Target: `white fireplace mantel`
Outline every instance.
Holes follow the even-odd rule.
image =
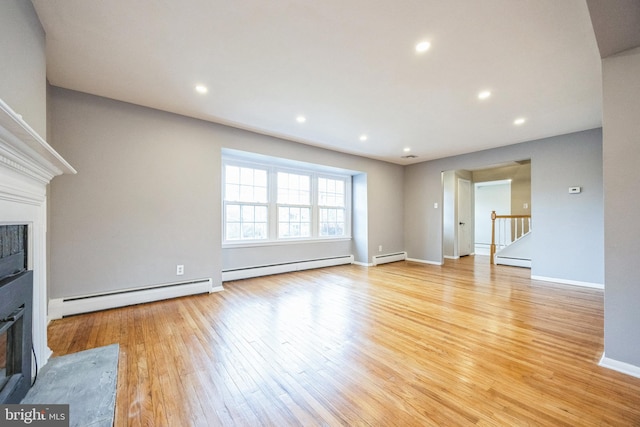
[[[40,366],[45,364],[52,352],[47,345],[47,286],[46,275],[47,267],[46,246],[47,204],[47,186],[54,177],[63,174],[76,174],[75,169],[66,161],[14,111],[0,98],[0,224],[27,224],[29,230],[28,253],[29,268],[33,270],[34,285],[33,306],[33,341],[35,353]]]

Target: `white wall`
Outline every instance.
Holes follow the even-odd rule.
[[[531,202],[535,233],[533,237],[533,262],[532,275],[563,280],[599,284],[604,283],[602,158],[602,134],[600,129],[586,131],[565,135],[411,165],[405,169],[405,244],[409,257],[435,263],[442,263],[442,219],[441,208],[436,209],[432,206],[437,202],[442,207],[441,171],[463,169],[470,170],[521,159],[531,159],[532,198]],[[569,186],[583,186],[583,192],[579,195],[568,195]]]
[[[499,181],[499,183],[475,183],[475,244],[491,245],[491,214],[493,210],[499,215],[511,215],[511,186],[510,182]]]

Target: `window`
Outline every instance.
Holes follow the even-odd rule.
[[[343,236],[346,230],[345,201],[345,181],[340,179],[318,178],[318,194],[319,198],[318,202],[319,210],[319,232],[320,236]]]
[[[268,174],[266,169],[261,169],[229,165],[225,165],[224,205],[225,215],[225,239],[229,241],[248,240],[263,240],[268,238]]]
[[[284,172],[277,172],[277,190],[278,220],[278,238],[311,237],[311,176]]]
[[[224,158],[223,188],[224,194],[223,215],[224,242],[228,244],[267,243],[277,241],[290,241],[346,238],[350,237],[350,202],[351,176],[345,175],[324,174],[321,170],[298,168],[294,169],[282,166],[274,159],[275,165],[260,164],[237,158]]]

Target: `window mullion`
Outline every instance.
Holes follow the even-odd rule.
[[[268,209],[269,239],[272,240],[276,240],[278,237],[278,220],[277,187],[277,170],[272,167],[269,170],[268,188],[269,194],[269,211]]]
[[[316,239],[319,235],[319,210],[318,205],[319,201],[318,194],[318,178],[317,174],[313,174],[311,181],[311,198],[312,208],[311,212],[312,230],[312,236]]]

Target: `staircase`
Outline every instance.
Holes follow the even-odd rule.
[[[517,240],[506,246],[494,254],[494,263],[497,264],[515,266],[520,267],[531,268],[531,250],[530,243],[531,232],[528,232]]]
[[[497,215],[494,210],[491,215],[492,225],[491,262],[495,264],[507,265],[520,267],[531,268],[531,215]]]

